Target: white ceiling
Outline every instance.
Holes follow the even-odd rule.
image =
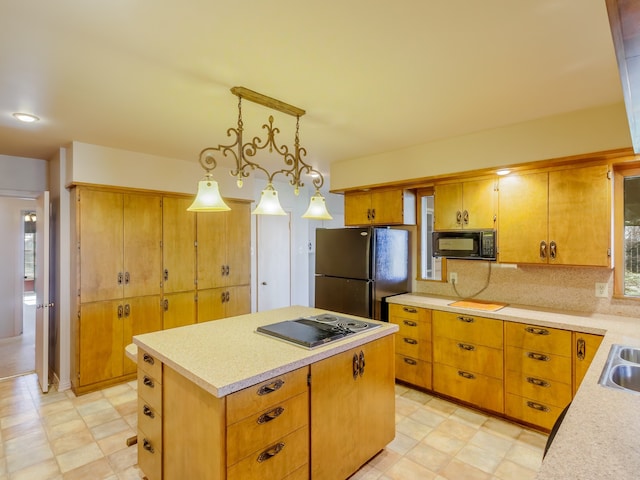
[[[196,161],[201,148],[227,142],[226,129],[236,125],[237,100],[228,89],[241,85],[307,110],[301,121],[301,144],[309,150],[306,160],[328,172],[328,163],[566,112],[623,101],[604,0],[331,0],[317,1],[295,0],[181,0],[5,0],[0,3],[0,154],[46,159],[71,140]],[[243,108],[246,137],[258,134],[271,111],[245,101]],[[285,143],[292,143],[295,118],[274,113]],[[10,115],[19,110],[42,117],[38,124],[20,124]]]

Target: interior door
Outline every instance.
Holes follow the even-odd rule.
[[[257,311],[263,311],[292,305],[291,304],[290,227],[290,214],[284,216],[258,215],[257,234],[258,243],[257,252]]]
[[[36,199],[36,252],[35,265],[36,269],[35,276],[36,306],[35,341],[35,368],[39,384],[43,393],[48,392],[49,380],[49,321],[51,309],[54,304],[50,302],[49,285],[49,277],[50,229],[50,209],[49,192],[46,191]]]

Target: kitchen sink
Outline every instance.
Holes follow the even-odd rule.
[[[619,364],[612,368],[610,376],[611,381],[620,387],[638,392],[640,392],[640,365]]]
[[[622,348],[619,355],[623,360],[634,363],[640,364],[640,348],[632,348],[626,347],[628,348]]]
[[[640,394],[640,348],[636,348],[617,344],[611,346],[608,358],[599,380],[599,384],[611,388],[619,389]]]

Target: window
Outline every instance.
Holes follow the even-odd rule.
[[[424,189],[418,191],[417,200],[420,213],[419,218],[419,229],[420,233],[419,238],[419,261],[420,269],[419,278],[423,280],[429,280],[442,281],[444,265],[442,259],[433,257],[432,245],[431,240],[434,227],[434,198],[433,189]]]
[[[634,167],[616,171],[615,179],[614,216],[615,268],[614,293],[617,296],[640,298],[640,168]]]

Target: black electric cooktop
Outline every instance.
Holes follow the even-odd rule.
[[[380,326],[376,323],[357,320],[326,313],[319,315],[283,321],[259,327],[255,330],[259,333],[274,337],[307,348],[312,348],[321,346],[333,341]]]

